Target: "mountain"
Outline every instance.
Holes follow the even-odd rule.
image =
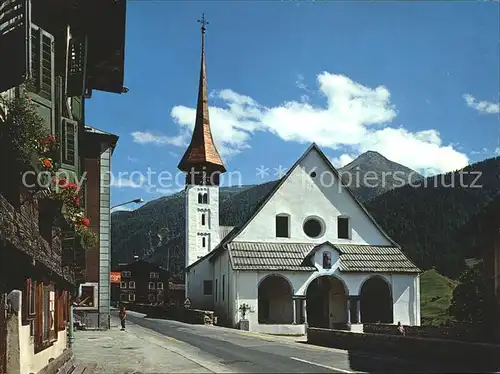
[[[480,207],[486,203],[495,190],[499,190],[498,176],[499,158],[491,159],[468,167],[470,177],[476,169],[482,173],[482,179],[486,185],[484,197],[479,193],[469,193],[425,187],[432,179],[425,179],[414,171],[403,166],[388,160],[376,152],[366,152],[339,171],[354,193],[367,207],[374,214],[376,219],[403,248],[418,265],[424,269],[431,268],[435,262],[439,264],[439,269],[447,276],[455,275],[463,262],[465,248],[454,254],[452,249],[442,250],[441,245],[449,246],[450,243],[434,240],[435,235],[444,238],[449,234],[455,234],[456,228]],[[167,267],[178,280],[183,278],[184,256],[184,191],[152,201],[132,212],[117,212],[112,214],[112,263],[133,261],[134,254]],[[254,186],[224,187],[220,188],[220,225],[237,226],[246,221],[259,203],[278,181],[273,181]],[[373,186],[376,179],[382,181],[385,174],[385,182],[373,187],[362,184],[370,171],[368,180]],[[412,186],[422,183],[420,187],[406,186],[394,189],[402,184],[400,179],[413,182]],[[448,260],[453,264],[450,271],[442,271]],[[436,213],[435,207],[442,207],[443,215]],[[416,221],[422,216],[428,221],[424,223]],[[444,207],[442,199],[452,202]],[[445,182],[451,177],[438,176],[437,180],[442,177]],[[434,227],[443,231],[436,235]],[[417,219],[412,219],[412,214],[416,214]],[[451,220],[450,225],[442,224]],[[403,195],[397,192],[404,189]],[[397,217],[402,217],[401,223]]]
[[[423,176],[410,168],[389,160],[377,152],[369,151],[364,153],[347,165],[339,169],[345,184],[350,187],[361,201],[368,201],[394,188],[402,187],[404,185],[411,182],[413,184],[423,179]]]
[[[423,269],[429,269],[434,266],[439,273],[454,279],[465,269],[465,258],[475,256],[471,251],[477,239],[473,236],[465,236],[460,230],[470,219],[481,211],[500,191],[500,156],[470,165],[460,170],[423,179],[418,187],[407,185],[389,191],[366,203],[365,206],[387,233],[402,246],[406,254],[411,258]]]
[[[141,257],[162,265],[172,270],[174,274],[181,276],[184,263],[184,191],[171,195],[149,202],[140,208],[132,212],[119,211],[112,214],[112,261],[114,266],[120,262],[132,262],[135,254]],[[369,151],[361,155],[355,160],[339,170],[344,181],[348,184],[359,199],[365,201],[396,186],[397,182],[392,176],[396,174],[401,176],[403,180],[411,180],[422,178],[419,174],[412,170],[389,160],[378,153]],[[220,192],[220,225],[237,226],[243,224],[248,218],[265,195],[273,188],[277,181],[256,185],[221,187]],[[369,171],[372,178],[367,181],[372,184],[374,175],[380,182],[371,187],[364,185],[364,178]],[[384,177],[386,182],[381,182]]]

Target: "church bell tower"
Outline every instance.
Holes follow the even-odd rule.
[[[195,124],[191,141],[179,164],[178,168],[186,174],[185,187],[185,209],[186,221],[185,244],[185,266],[187,267],[214,249],[220,243],[219,230],[219,191],[220,175],[227,171],[213,141],[209,119],[208,98],[206,76],[205,51],[205,35],[207,22],[203,14],[201,20],[197,21],[201,24],[201,64]]]

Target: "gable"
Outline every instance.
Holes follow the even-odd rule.
[[[318,147],[314,143],[295,164],[276,186],[267,198],[250,219],[232,239],[237,241],[292,242],[324,243],[322,242],[380,245],[396,245],[382,230],[349,190],[342,185],[338,173]],[[319,220],[322,226],[321,235],[311,238],[304,233],[303,226],[305,221],[311,217]],[[289,237],[276,237],[276,215],[284,215],[289,217]],[[347,217],[351,231],[350,239],[338,239],[337,220],[339,216]]]

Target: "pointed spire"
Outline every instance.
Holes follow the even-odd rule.
[[[195,124],[191,141],[189,146],[177,167],[183,171],[190,171],[193,169],[200,169],[204,167],[208,171],[215,171],[224,172],[226,171],[222,160],[215,146],[212,135],[210,126],[208,102],[208,93],[206,79],[205,50],[205,38],[206,26],[208,23],[203,14],[201,19],[197,21],[201,24],[201,62],[198,97],[197,103]]]

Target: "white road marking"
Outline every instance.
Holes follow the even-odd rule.
[[[333,367],[313,362],[298,358],[294,357],[290,357],[291,359],[305,363],[316,366],[325,368],[331,370],[340,372],[345,373],[350,373],[348,374],[357,373],[355,372],[343,369]]]

